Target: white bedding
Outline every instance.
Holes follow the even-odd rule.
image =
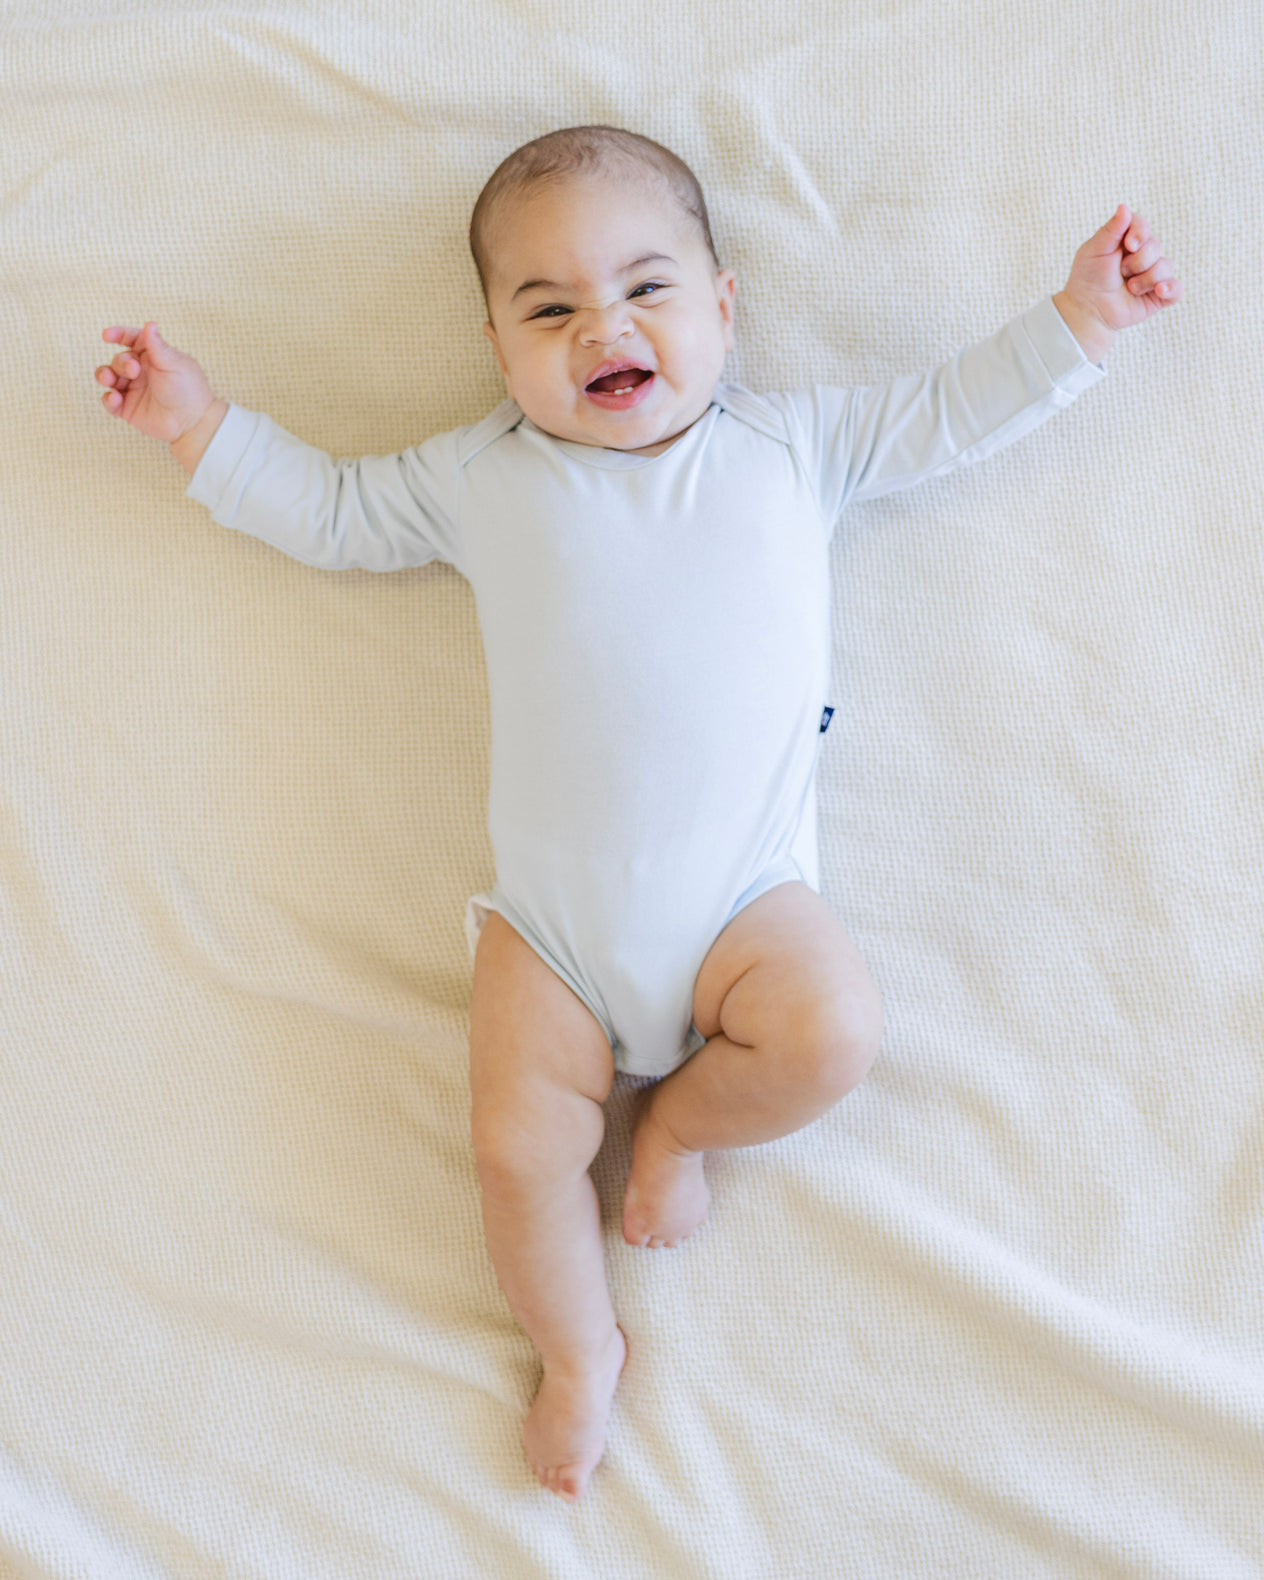
[[[17,0],[0,10],[0,270],[4,596],[0,730],[0,1575],[24,1579],[764,1578],[1264,1575],[1264,756],[1260,538],[1264,18],[1256,5],[1178,0],[1137,16],[1102,4],[650,4],[194,5]],[[884,1056],[855,1095],[797,1136],[709,1159],[712,1218],[676,1252],[633,1251],[618,1234],[633,1081],[618,1079],[597,1164],[615,1304],[631,1345],[603,1465],[574,1509],[536,1487],[519,1440],[538,1369],[486,1260],[468,1132],[466,896],[488,885],[486,684],[472,596],[455,570],[322,574],[212,523],[171,458],[98,407],[103,326],[153,317],[227,395],[339,456],[391,452],[482,415],[503,397],[463,236],[473,198],[500,157],[534,134],[587,120],[632,126],[675,147],[703,180],[722,263],[738,271],[738,344],[726,376],[758,390],[873,381],[929,366],[1062,285],[1075,248],[1124,200],[1150,216],[1187,289],[1181,307],[1118,340],[1103,383],[1029,438],[979,467],[849,511],[832,546],[835,715],[820,764],[822,886],[885,993]]]

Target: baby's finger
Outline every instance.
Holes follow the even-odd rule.
[[[143,331],[143,326],[138,327],[116,326],[108,326],[102,333],[102,338],[107,341],[120,342],[127,345],[133,344]]]
[[[1121,267],[1121,271],[1125,278],[1139,274],[1150,267],[1162,256],[1161,247],[1157,240],[1151,238],[1129,257],[1127,257]]]
[[[1146,241],[1150,239],[1152,232],[1148,221],[1141,214],[1134,214],[1132,222],[1124,239],[1125,250],[1129,253],[1139,251]]]
[[[1128,283],[1130,290],[1139,295],[1143,295],[1155,289],[1160,283],[1170,281],[1174,276],[1174,270],[1170,262],[1165,258],[1161,258],[1151,268],[1133,277]]]

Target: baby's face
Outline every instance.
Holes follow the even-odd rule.
[[[586,177],[543,186],[507,204],[494,230],[488,284],[490,323],[485,324],[510,394],[535,425],[554,437],[641,454],[657,455],[707,410],[733,338],[734,274],[716,270],[699,231],[666,190],[653,181],[623,183]],[[602,380],[603,371],[626,366],[639,371]]]

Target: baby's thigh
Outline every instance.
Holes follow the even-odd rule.
[[[589,1008],[499,913],[490,914],[481,932],[474,959],[470,1036],[471,1120],[476,1153],[503,1157],[512,1149],[528,1161],[536,1153],[543,1167],[560,1143],[583,1152],[591,1143],[590,1159],[600,1145],[603,1122],[601,1108],[613,1084],[614,1062],[609,1038]]]

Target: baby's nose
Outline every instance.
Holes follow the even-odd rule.
[[[581,317],[581,334],[586,342],[604,342],[623,337],[633,330],[628,303],[620,296],[606,301],[583,304],[576,310]]]

